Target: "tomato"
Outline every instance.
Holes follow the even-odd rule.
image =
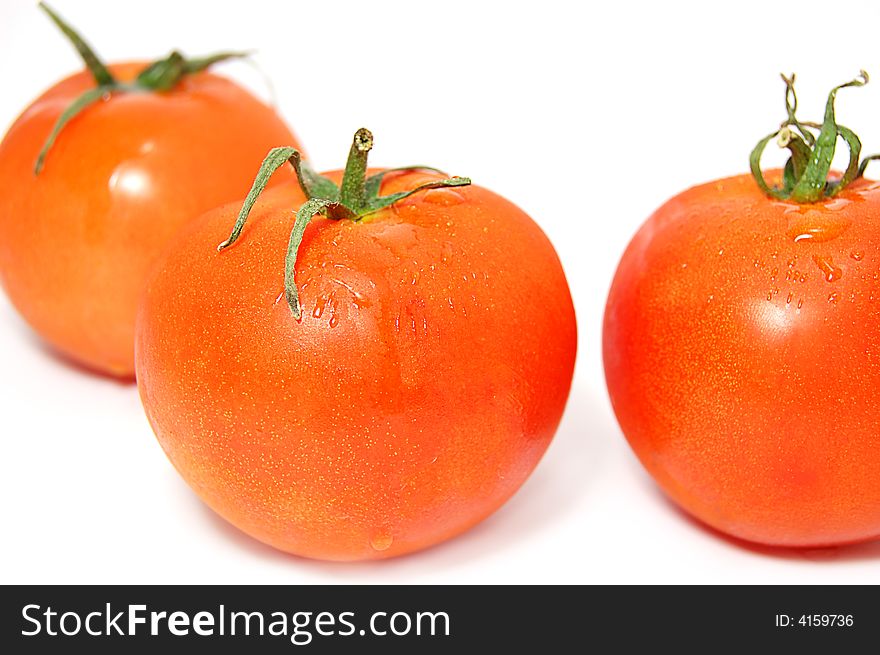
[[[838,135],[847,140],[850,131],[833,123],[833,91],[822,132],[814,144],[798,134],[803,127],[789,121],[779,134],[780,143],[793,151],[784,189],[772,188],[759,177],[770,196],[746,174],[691,188],[665,204],[640,228],[622,258],[610,291],[604,323],[604,361],[609,393],[621,427],[638,457],[663,490],[684,509],[716,529],[744,540],[779,546],[824,546],[868,540],[880,536],[880,186],[861,177],[843,186],[826,176]],[[795,199],[802,174],[821,181],[807,192],[818,196],[814,202]],[[811,151],[822,164],[822,170],[806,169]],[[784,183],[780,170],[768,176],[773,184]]]
[[[42,170],[35,175],[35,161],[60,117],[79,97],[96,89],[96,74],[85,71],[62,80],[33,102],[13,125],[0,145],[0,234],[0,281],[14,305],[35,331],[62,353],[89,367],[124,378],[133,375],[134,323],[138,299],[148,270],[166,244],[186,221],[246,193],[253,171],[268,148],[280,141],[297,142],[275,111],[230,80],[203,71],[184,75],[168,90],[107,91],[106,97],[85,108],[65,125],[45,157]],[[109,72],[119,84],[131,84],[148,62],[110,65]]]
[[[337,219],[317,218],[306,227],[295,263],[295,291],[285,294],[285,255],[295,210],[306,198],[293,183],[262,194],[238,242],[218,253],[218,244],[227,237],[241,203],[208,214],[183,232],[150,278],[137,321],[136,354],[140,392],[149,420],[171,462],[210,508],[253,537],[293,554],[332,560],[386,558],[421,549],[460,533],[490,514],[517,490],[538,462],[557,428],[569,391],[576,349],[575,318],[567,283],[555,251],[538,226],[515,205],[485,189],[426,170],[389,171],[380,184],[383,195],[407,192],[426,184],[436,186],[363,216],[335,207]],[[327,176],[337,183],[343,175],[336,171]]]

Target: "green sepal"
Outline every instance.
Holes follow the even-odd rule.
[[[298,151],[292,147],[276,147],[271,150],[264,159],[259,169],[256,177],[245,199],[229,237],[218,246],[218,250],[223,250],[237,241],[254,205],[275,172],[292,158],[294,154],[299,155]]]
[[[300,152],[295,151],[290,160],[294,168],[300,186],[308,199],[317,198],[323,199],[334,202],[339,200],[340,191],[338,186],[330,179],[317,173],[310,167],[306,161],[302,160]]]
[[[48,5],[44,2],[40,2],[38,6],[53,22],[57,26],[73,45],[93,77],[97,86],[104,86],[116,84],[116,80],[109,70],[82,36],[65,21]]]
[[[185,76],[201,72],[213,65],[230,59],[247,57],[249,53],[231,52],[217,53],[209,56],[192,59],[185,58],[183,54],[175,50],[169,54],[166,58],[155,61],[139,73],[133,86],[137,90],[160,92],[172,90]]]
[[[864,158],[861,163],[858,170],[857,177],[858,178],[863,176],[867,168],[868,164],[872,161],[880,159],[880,154],[874,154]]]
[[[416,193],[432,189],[465,186],[472,184],[470,178],[458,177],[447,178],[447,179],[431,181],[420,185],[410,190],[396,193],[385,196],[380,196],[367,199],[365,210],[360,215],[361,218],[366,215],[378,211],[387,207]]]
[[[298,210],[290,236],[285,261],[285,296],[292,313],[298,321],[301,317],[301,306],[299,300],[298,290],[295,280],[295,266],[300,246],[307,226],[317,215],[322,214],[334,219],[353,218],[353,216],[347,208],[340,203],[321,198],[310,198]]]
[[[856,134],[851,130],[841,125],[838,125],[838,134],[844,141],[847,145],[849,150],[849,158],[848,165],[841,178],[836,182],[829,184],[828,196],[831,197],[835,196],[844,189],[859,176],[860,165],[859,160],[862,145],[860,140]]]
[[[834,103],[839,90],[846,87],[862,86],[868,82],[868,75],[861,70],[859,77],[833,88],[828,95],[823,123],[819,125],[799,121],[796,116],[797,98],[794,88],[795,75],[782,77],[786,85],[786,106],[787,118],[777,131],[761,139],[750,154],[750,169],[757,184],[764,193],[774,198],[802,203],[812,203],[836,195],[863,174],[869,158],[859,164],[862,143],[852,130],[836,122]],[[761,156],[768,143],[773,137],[778,137],[778,144],[789,149],[790,155],[783,170],[783,187],[771,188],[767,183],[760,168]],[[843,140],[849,151],[849,161],[846,169],[840,179],[835,181],[829,180],[829,176],[838,138]],[[815,138],[810,130],[819,130]]]
[[[429,166],[413,165],[415,166],[398,167],[383,170],[365,179],[365,194],[367,198],[373,198],[378,196],[381,185],[386,175],[390,173],[399,172],[408,172],[418,170],[422,170],[444,175],[446,174],[438,169]]]
[[[285,261],[285,296],[292,314],[298,321],[301,317],[301,308],[295,278],[295,267],[303,236],[308,225],[318,214],[333,220],[350,220],[357,222],[367,215],[385,208],[416,193],[430,189],[471,185],[470,178],[454,177],[427,182],[409,190],[383,196],[378,196],[384,176],[389,172],[421,169],[439,172],[436,168],[427,167],[394,168],[366,177],[368,153],[372,147],[373,137],[368,130],[362,128],[355,133],[343,177],[343,183],[338,187],[328,178],[313,171],[294,147],[281,147],[272,149],[264,160],[238,215],[230,236],[217,247],[219,251],[233,244],[238,238],[257,199],[264,189],[271,175],[287,162],[294,168],[298,182],[307,200],[298,210],[290,235]]]
[[[42,170],[45,158],[60,133],[70,120],[93,103],[105,96],[118,92],[163,92],[171,90],[186,76],[200,72],[217,63],[235,58],[247,57],[248,53],[227,51],[206,56],[188,59],[175,50],[166,57],[153,62],[140,71],[133,83],[122,83],[117,80],[87,42],[68,24],[44,2],[40,2],[38,6],[43,10],[74,46],[96,83],[96,88],[85,92],[80,96],[62,113],[39,153],[34,169],[36,175]]]
[[[750,169],[754,179],[758,186],[765,194],[778,199],[784,199],[785,195],[780,189],[771,187],[767,184],[760,166],[761,157],[768,143],[773,139],[777,137],[778,132],[774,132],[761,139],[753,149],[750,155]]]
[[[54,144],[59,134],[67,123],[88,107],[105,97],[109,97],[114,88],[106,85],[89,90],[80,95],[75,101],[68,106],[58,119],[38,155],[34,167],[34,173],[38,175],[43,169],[46,156]]]

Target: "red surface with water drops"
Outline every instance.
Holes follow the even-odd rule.
[[[695,187],[670,200],[647,221],[631,242],[616,273],[607,304],[604,329],[604,356],[608,388],[621,428],[638,456],[666,493],[688,511],[719,530],[744,539],[773,545],[818,546],[861,541],[880,537],[880,184],[861,179],[835,198],[807,206],[775,201],[763,196],[749,175],[743,175]]]
[[[138,383],[149,418],[170,460],[207,504],[245,532],[285,551],[316,558],[346,560],[391,557],[429,546],[467,529],[494,511],[517,490],[540,459],[555,432],[569,392],[576,349],[576,326],[570,294],[556,252],[538,226],[516,206],[478,186],[433,190],[413,196],[359,222],[318,219],[307,228],[296,266],[303,316],[297,322],[283,297],[284,259],[295,210],[305,200],[295,186],[286,185],[262,195],[236,245],[218,253],[216,246],[228,236],[240,205],[231,205],[209,214],[180,237],[150,282],[137,323]],[[383,194],[406,190],[438,176],[425,173],[391,173],[384,179]]]

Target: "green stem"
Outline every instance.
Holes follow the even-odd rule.
[[[472,183],[470,178],[460,177],[445,178],[447,179],[436,180],[421,184],[410,190],[396,193],[367,200],[366,205],[358,217],[358,220],[370,214],[374,213],[410,196],[420,192],[432,189],[467,186]]]
[[[216,64],[224,62],[233,59],[246,59],[252,56],[253,51],[225,51],[201,57],[184,59],[184,75],[189,75],[204,71]]]
[[[828,176],[835,151],[839,130],[835,117],[834,104],[838,90],[853,86],[863,86],[868,80],[867,75],[862,72],[862,77],[840,85],[832,89],[828,96],[823,124],[812,151],[812,155],[805,171],[798,181],[791,193],[790,199],[799,203],[813,203],[821,199],[824,195]]]
[[[35,163],[34,171],[37,175],[42,171],[47,154],[54,144],[59,134],[66,124],[88,107],[100,100],[111,93],[114,87],[110,86],[101,86],[87,91],[81,95],[69,106],[65,110],[61,115],[53,128],[39,153]]]
[[[859,167],[857,177],[862,177],[864,174],[869,163],[872,161],[880,159],[880,154],[875,154],[864,158]]]
[[[787,118],[778,130],[760,140],[750,154],[750,168],[753,176],[760,189],[771,197],[802,203],[813,203],[836,195],[864,173],[867,160],[860,165],[861,143],[857,135],[850,129],[836,122],[835,103],[837,93],[840,89],[866,85],[869,76],[861,70],[858,78],[837,86],[830,91],[826,104],[824,119],[821,125],[809,122],[801,122],[796,118],[797,98],[794,88],[795,75],[781,77],[787,86],[785,98]],[[760,166],[761,157],[767,145],[776,136],[778,146],[789,149],[790,155],[783,172],[782,186],[771,188],[764,178]],[[829,176],[838,138],[843,140],[849,151],[849,160],[846,170],[838,181],[830,180]],[[817,130],[819,135],[813,136],[811,130]]]
[[[368,156],[373,144],[373,136],[369,130],[362,128],[355,133],[346,164],[340,189],[340,202],[357,212],[364,206],[366,195],[365,184]]]
[[[170,91],[186,76],[200,72],[217,63],[235,58],[247,57],[250,53],[228,51],[191,59],[186,58],[178,51],[171,52],[167,57],[154,61],[143,69],[132,83],[122,83],[113,76],[88,43],[70,26],[44,2],[40,2],[38,6],[45,12],[71,42],[77,50],[96,83],[96,87],[86,91],[75,100],[71,104],[60,116],[46,140],[35,163],[34,170],[36,175],[42,171],[46,157],[61,132],[69,122],[85,109],[100,99],[117,92],[163,92]]]
[[[339,201],[339,189],[334,182],[325,177],[318,174],[301,158],[301,154],[296,150],[291,157],[290,161],[295,171],[300,186],[307,198],[323,198],[328,200]]]
[[[781,200],[787,197],[782,190],[769,186],[764,177],[760,164],[762,155],[768,143],[773,139],[777,137],[778,132],[773,132],[760,140],[752,150],[749,160],[751,173],[756,183],[763,192],[767,195]]]
[[[48,5],[44,2],[39,2],[38,7],[47,14],[55,24],[72,43],[90,72],[98,86],[115,85],[116,80],[88,43]]]
[[[301,316],[301,308],[298,291],[295,280],[295,266],[299,250],[306,228],[313,218],[328,209],[334,202],[319,198],[312,198],[302,205],[297,212],[295,221],[290,236],[285,261],[285,296],[295,319],[299,320]]]
[[[218,252],[230,246],[237,241],[254,205],[268,183],[271,176],[293,156],[300,154],[294,147],[276,147],[271,150],[264,159],[250,190],[245,199],[229,237],[218,246]]]
[[[788,115],[787,124],[795,127],[808,146],[812,148],[815,143],[815,138],[796,117],[798,105],[798,101],[794,85],[796,76],[793,72],[790,77],[786,77],[783,73],[781,76],[786,85],[785,98],[786,108]]]
[[[829,197],[834,197],[858,177],[860,168],[859,161],[862,146],[859,137],[851,130],[841,125],[838,125],[838,133],[847,145],[849,150],[849,160],[847,168],[839,181],[830,184]]]
[[[136,79],[137,85],[157,91],[167,91],[174,87],[184,75],[185,67],[185,61],[183,55],[177,51],[173,51],[166,58],[155,61],[139,73]]]
[[[172,51],[166,58],[155,61],[139,73],[135,83],[136,87],[148,90],[161,92],[170,90],[178,84],[183,77],[203,71],[214,64],[236,58],[243,58],[250,55],[245,52],[223,52],[204,57],[193,59],[187,59],[178,51]]]
[[[802,176],[808,165],[811,153],[811,149],[800,135],[792,131],[789,127],[780,130],[777,136],[777,144],[781,147],[789,148],[790,153],[790,157],[784,169],[784,187],[793,187]]]
[[[445,174],[443,171],[429,166],[414,165],[414,166],[392,168],[383,170],[369,177],[365,181],[365,190],[367,198],[377,197],[382,183],[386,175],[390,173],[418,170],[422,170],[439,174]]]
[[[360,221],[364,216],[374,213],[416,193],[430,189],[467,186],[472,183],[469,178],[455,177],[430,181],[409,190],[383,196],[379,195],[382,180],[387,172],[422,169],[439,172],[435,169],[423,166],[387,169],[366,179],[367,155],[372,147],[373,137],[369,131],[363,128],[355,133],[340,188],[328,178],[315,172],[303,161],[299,152],[293,147],[273,148],[264,160],[238,215],[229,237],[217,247],[221,251],[236,242],[257,199],[264,189],[271,175],[288,162],[294,168],[300,187],[308,200],[298,209],[290,236],[285,261],[284,285],[287,302],[294,317],[299,320],[302,314],[295,278],[295,267],[306,228],[316,216],[323,215],[329,219]]]
[[[788,148],[791,154],[793,173],[799,178],[805,171],[810,159],[811,149],[798,134],[795,134],[789,130],[782,130],[777,137],[779,146]]]

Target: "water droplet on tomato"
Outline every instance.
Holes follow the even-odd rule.
[[[811,207],[796,203],[782,202],[777,202],[773,204],[782,208],[785,214],[798,214],[821,213]],[[840,211],[853,203],[852,200],[844,198],[835,198],[821,205],[822,209],[833,212]]]
[[[441,247],[441,261],[446,264],[452,258],[455,253],[455,246],[450,241],[445,241]]]
[[[786,304],[791,304],[793,299],[793,293],[789,293],[786,300]]]
[[[353,305],[360,309],[371,306],[372,302],[367,296],[356,288],[354,283],[340,278],[332,278],[331,282],[340,286],[349,292],[351,301]],[[375,284],[370,280],[366,279],[366,281],[371,288],[375,288]],[[358,280],[358,283],[363,283],[365,280]]]
[[[823,205],[824,208],[831,211],[838,211],[852,204],[853,201],[845,198],[835,198],[828,202]]]
[[[381,552],[389,549],[393,542],[393,536],[384,532],[379,532],[370,539],[370,544],[373,549]]]
[[[394,223],[386,222],[372,224],[370,235],[373,240],[400,258],[407,258],[411,251],[419,246],[419,228],[409,223],[401,222]]]
[[[831,258],[817,255],[813,257],[814,261],[825,276],[825,280],[828,282],[834,282],[838,280],[842,277],[842,269],[834,264]]]
[[[845,232],[851,223],[850,219],[834,214],[811,209],[803,213],[791,214],[788,231],[788,235],[797,243],[805,241],[818,242],[826,242],[836,238]]]
[[[864,253],[859,251],[855,251],[857,252],[852,252],[850,255],[853,260],[858,261],[862,261],[864,257]]]
[[[339,320],[336,314],[334,313],[331,317],[329,321],[329,325],[332,329],[338,325]]]
[[[444,189],[433,189],[429,190],[422,195],[422,199],[426,202],[443,206],[450,206],[459,204],[465,201],[464,196],[460,193],[451,189]]]
[[[834,292],[829,295],[828,300],[829,302],[833,304],[837,302],[839,298],[838,293]]]

